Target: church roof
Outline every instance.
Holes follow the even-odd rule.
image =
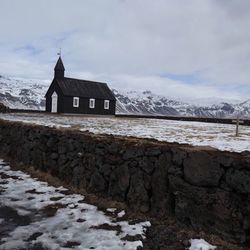
[[[116,100],[115,96],[114,95],[106,83],[92,81],[69,78],[68,78],[65,77],[61,79],[55,79],[60,88],[65,96],[69,96],[87,98],[103,99],[112,100]]]
[[[59,57],[54,69],[57,70],[65,70],[62,59],[61,60],[61,56]]]

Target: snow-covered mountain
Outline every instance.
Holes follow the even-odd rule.
[[[222,102],[218,104],[214,104],[208,105],[200,104],[200,99],[195,105],[193,100],[192,103],[184,102],[167,98],[163,96],[156,95],[149,91],[139,92],[133,91],[125,92],[114,90],[114,92],[118,101],[117,104],[117,112],[122,113],[150,114],[159,115],[175,115],[186,116],[209,117],[215,117],[220,118],[231,117],[235,117],[239,114],[242,118],[245,117],[250,117],[250,99],[243,102],[233,103],[226,102]]]
[[[0,102],[7,106],[11,108],[26,109],[36,109],[43,110],[45,105],[45,100],[44,96],[48,88],[50,81],[33,80],[22,79],[16,78],[10,78],[0,75]]]
[[[155,94],[150,91],[145,91],[141,92],[137,91],[129,91],[125,92],[120,90],[113,90],[114,93],[117,99],[117,113],[126,114],[170,115],[179,116],[189,116],[216,117],[220,118],[227,117],[236,117],[239,113],[241,117],[250,117],[250,99],[243,102],[230,101],[224,101],[218,102],[218,99],[214,103],[216,104],[201,104],[201,100],[192,100],[192,102],[177,100],[179,99],[169,98]],[[11,108],[28,109],[36,109],[43,110],[45,105],[45,98],[44,96],[50,84],[50,81],[32,80],[5,77],[0,75],[0,102]]]

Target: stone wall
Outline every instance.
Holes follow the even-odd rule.
[[[191,225],[196,228],[222,235],[228,239],[247,243],[250,239],[250,151],[239,154],[235,153],[223,152],[210,148],[159,142],[155,140],[118,137],[103,135],[96,135],[89,133],[66,129],[57,129],[0,120],[0,157],[8,158],[42,170],[47,171],[78,188],[93,192],[105,197],[112,197],[113,199],[126,202],[131,208],[161,218],[172,215],[176,217],[179,222]]]

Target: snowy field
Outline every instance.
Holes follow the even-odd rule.
[[[15,121],[20,121],[28,123],[33,123],[58,128],[62,127],[78,129],[82,131],[87,131],[99,134],[109,134],[127,136],[134,136],[142,138],[153,138],[162,141],[184,143],[200,146],[210,146],[222,150],[240,152],[247,150],[250,151],[250,127],[244,126],[240,126],[240,136],[235,138],[235,125],[208,123],[195,122],[152,119],[118,118],[102,117],[97,117],[62,115],[29,114],[16,114],[0,114],[0,119]]]
[[[237,152],[241,152],[246,150],[250,151],[250,127],[244,126],[240,126],[240,136],[235,138],[235,125],[210,123],[179,121],[150,119],[122,118],[98,117],[81,116],[61,115],[29,114],[18,114],[0,114],[0,119],[15,121],[21,121],[27,123],[31,123],[60,128],[61,127],[78,129],[82,131],[87,131],[99,134],[108,134],[128,136],[133,136],[143,138],[153,138],[161,141],[185,143],[197,146],[210,146],[222,150]]]
[[[58,188],[50,186],[45,182],[41,182],[20,171],[12,171],[10,167],[0,159],[0,250],[27,249],[49,249],[53,250],[62,249],[90,249],[103,250],[107,249],[114,250],[136,250],[138,246],[142,246],[142,241],[137,238],[145,239],[145,230],[150,226],[150,222],[138,222],[134,223],[123,220],[124,211],[118,211],[114,208],[107,209],[107,213],[100,211],[96,206],[90,205],[84,202],[84,197],[80,195],[67,193],[68,190],[62,187]],[[130,241],[126,240],[130,237]]]

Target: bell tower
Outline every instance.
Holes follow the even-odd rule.
[[[64,77],[64,72],[65,70],[62,59],[61,60],[61,55],[60,55],[57,62],[55,67],[54,70],[54,78],[57,79],[63,79]]]

